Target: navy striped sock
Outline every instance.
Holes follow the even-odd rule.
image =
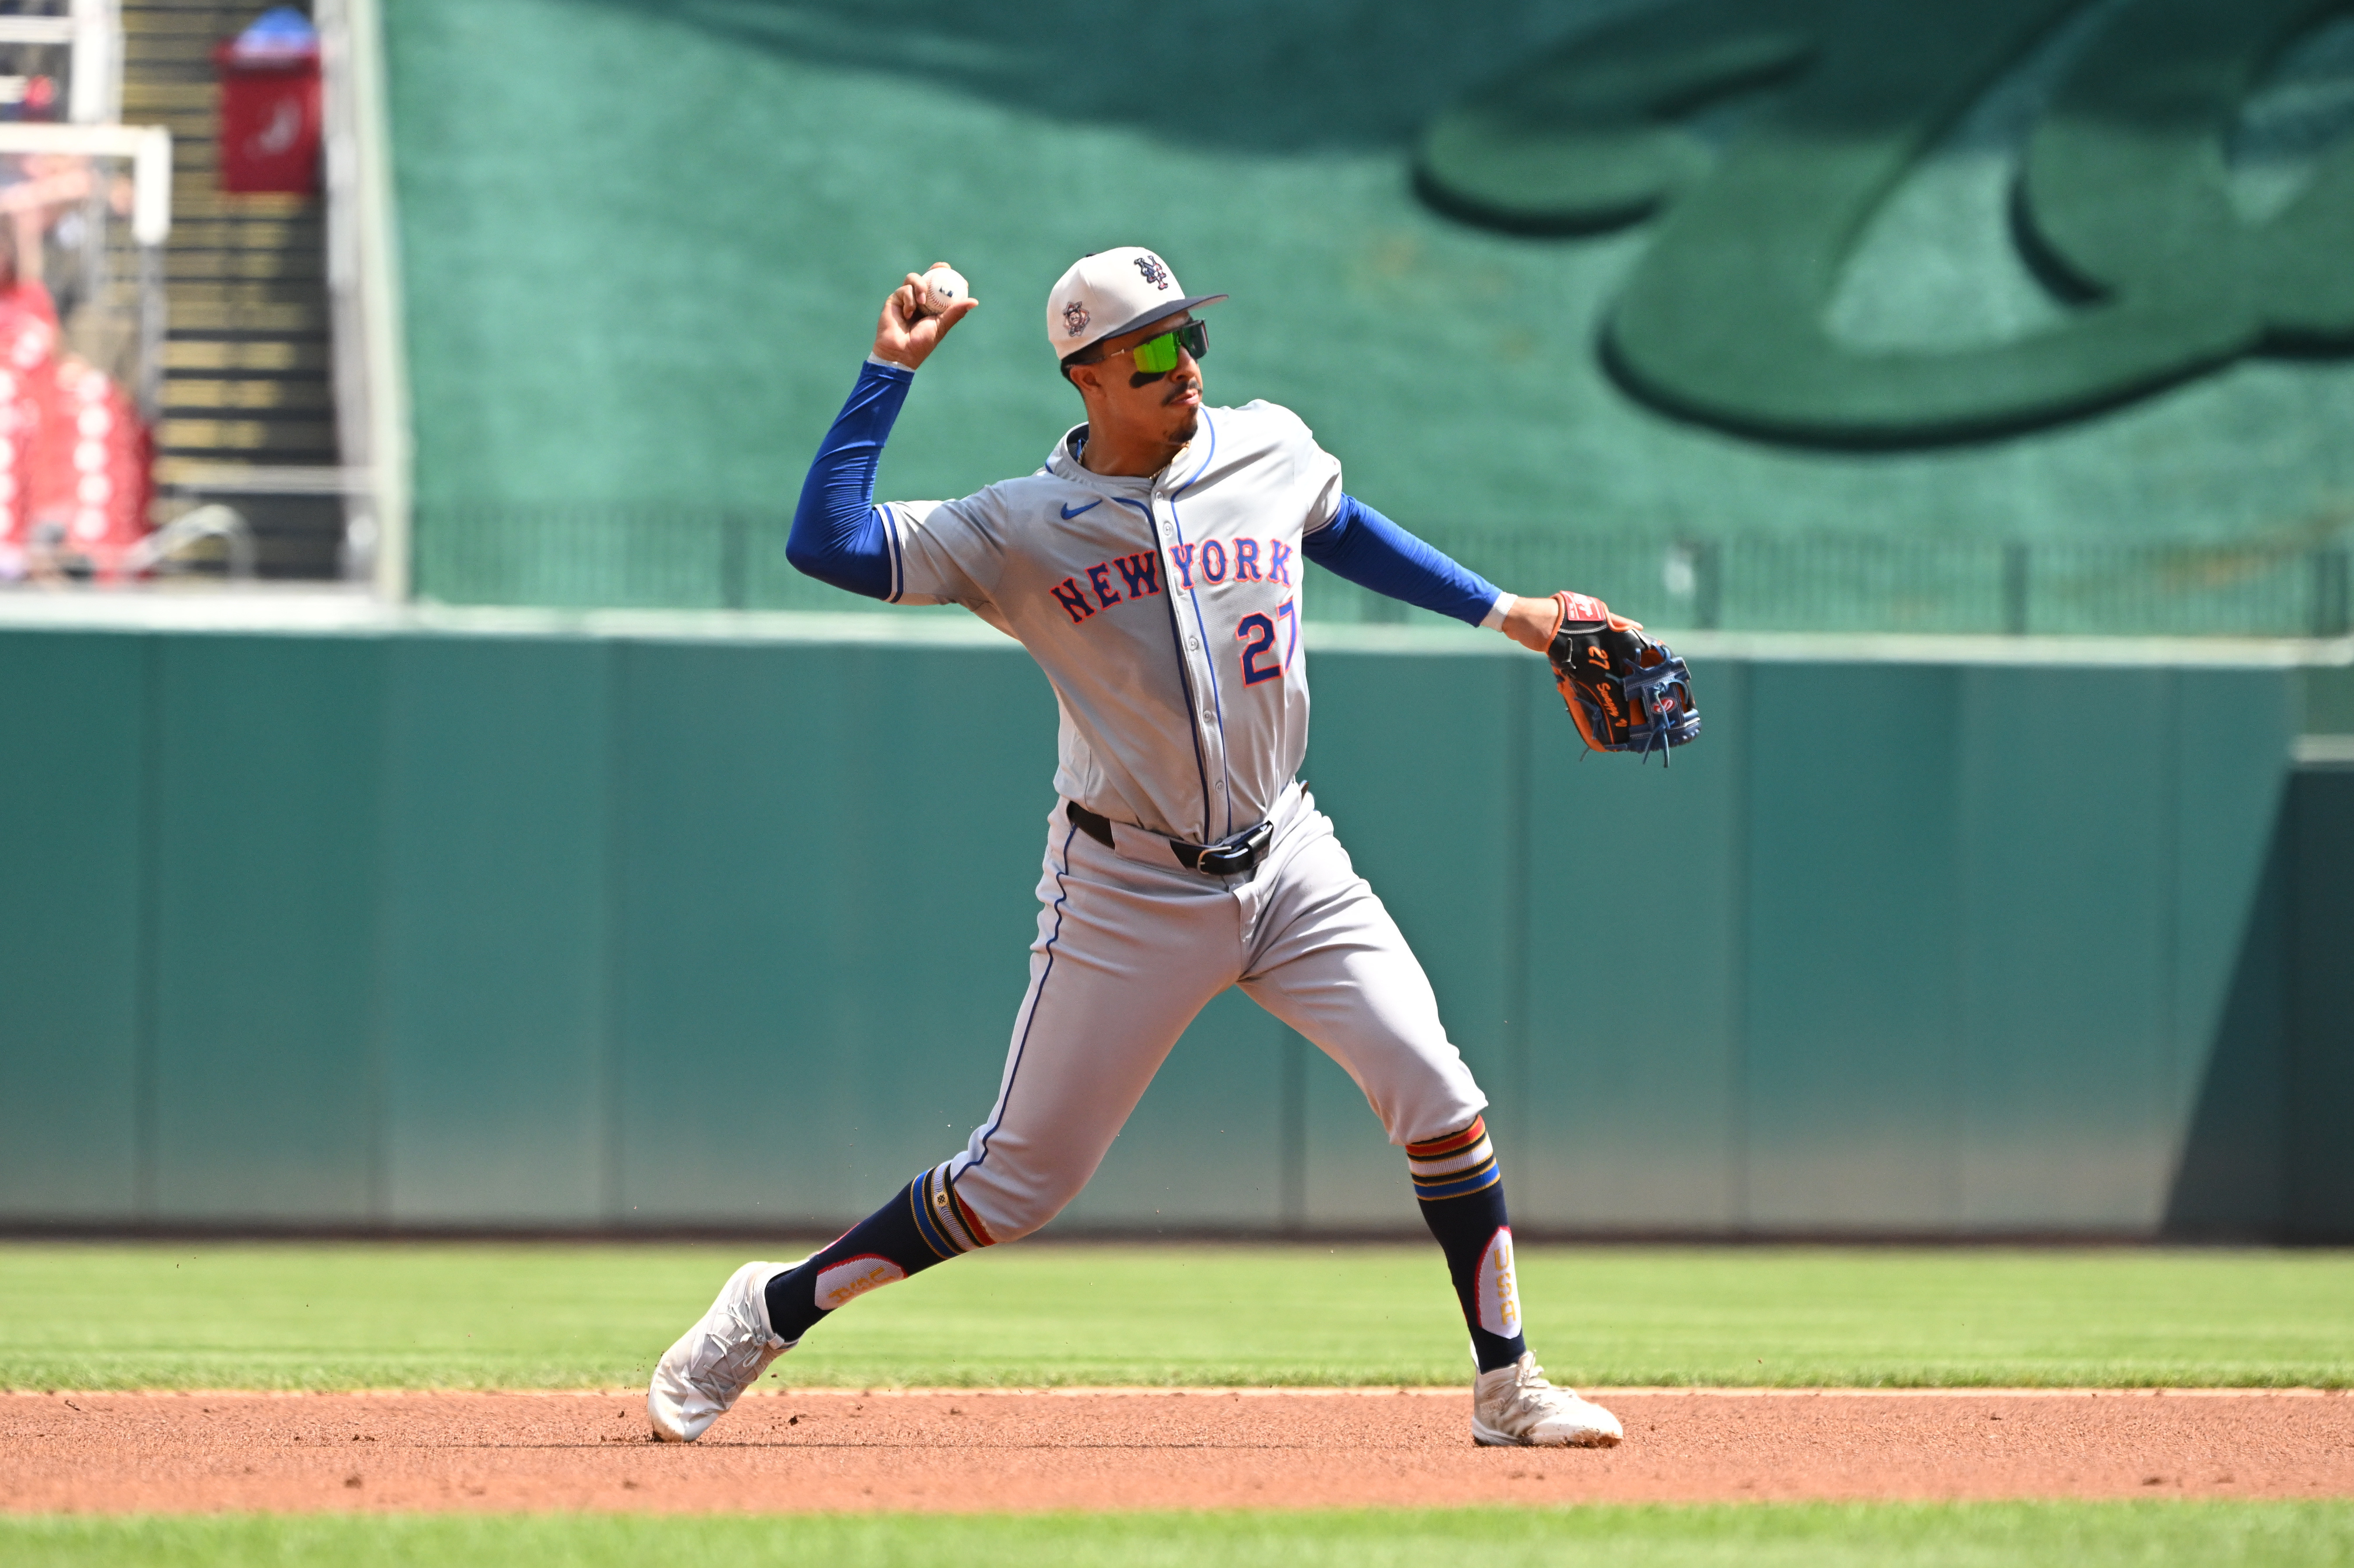
[[[792,1269],[771,1277],[764,1292],[773,1331],[789,1342],[798,1341],[821,1318],[859,1296],[993,1241],[978,1218],[957,1198],[943,1165],[923,1173],[882,1207]]]
[[[1525,1351],[1513,1263],[1511,1233],[1498,1162],[1480,1118],[1468,1128],[1445,1137],[1407,1146],[1410,1171],[1425,1222],[1443,1250],[1481,1372],[1513,1364]]]

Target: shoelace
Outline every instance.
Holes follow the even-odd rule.
[[[1550,1383],[1541,1365],[1531,1363],[1525,1376],[1516,1376],[1514,1391],[1514,1404],[1519,1406],[1544,1406],[1548,1402],[1542,1396],[1555,1395],[1569,1399],[1577,1397],[1573,1392],[1558,1389]]]

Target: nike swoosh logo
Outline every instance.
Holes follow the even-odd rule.
[[[1069,520],[1102,503],[1099,500],[1076,508],[1065,505],[1060,508],[1061,515],[1064,520]]]

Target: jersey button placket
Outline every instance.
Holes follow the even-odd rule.
[[[1176,585],[1182,579],[1170,572],[1169,547],[1177,542],[1177,528],[1168,494],[1156,488],[1150,499],[1151,511],[1161,535],[1164,578],[1180,608],[1186,662],[1193,673],[1195,690],[1204,696],[1194,716],[1202,737],[1203,758],[1211,778],[1210,797],[1204,803],[1205,814],[1222,818],[1225,791],[1225,759],[1215,716],[1217,686],[1211,664],[1212,652],[1202,646],[1195,600],[1192,593],[1180,594]],[[1212,824],[1211,836],[1215,836],[1215,823]]]

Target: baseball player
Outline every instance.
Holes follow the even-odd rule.
[[[1344,492],[1341,467],[1294,413],[1261,400],[1229,408],[1204,403],[1204,309],[1226,296],[1188,294],[1156,253],[1129,247],[1083,257],[1054,284],[1044,313],[1047,341],[1087,416],[1055,442],[1042,469],[954,502],[873,502],[878,456],[918,368],[976,302],[966,297],[929,314],[915,273],[884,303],[871,355],[808,473],[788,547],[797,568],[843,588],[897,604],[959,603],[1023,643],[1046,673],[1061,707],[1056,800],[1047,820],[1036,938],[996,1103],[961,1150],[926,1171],[839,1239],[798,1263],[748,1262],[655,1369],[648,1403],[656,1438],[693,1441],[814,1324],[857,1297],[967,1252],[1034,1233],[1082,1190],[1180,1033],[1214,996],[1235,984],[1333,1058],[1356,1082],[1405,1159],[1422,1214],[1444,1254],[1478,1363],[1471,1434],[1481,1445],[1614,1446],[1623,1433],[1610,1412],[1548,1383],[1524,1343],[1501,1174],[1481,1118],[1487,1102],[1446,1033],[1420,963],[1299,779],[1310,712],[1301,630],[1305,563],[1549,652],[1570,623],[1606,635],[1633,627],[1581,595],[1518,599],[1456,564]]]

